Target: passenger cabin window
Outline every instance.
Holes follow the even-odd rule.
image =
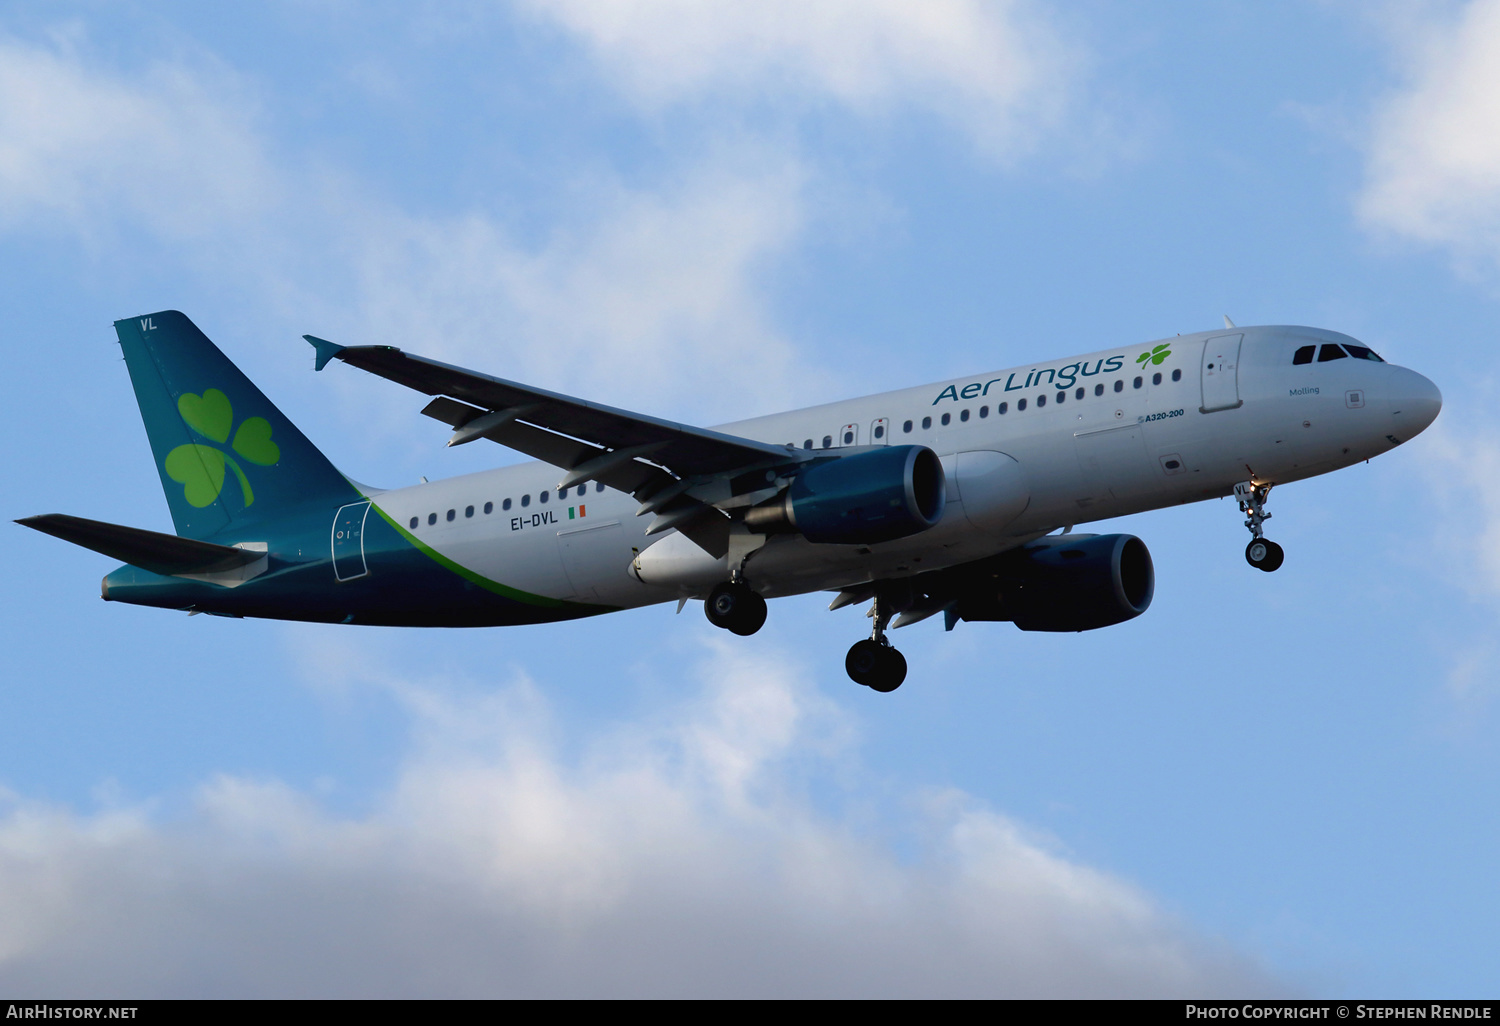
[[[601,493],[604,491],[606,486],[603,482],[596,482],[596,493]]]
[[[1114,391],[1118,393],[1123,391],[1124,384],[1123,380],[1116,380],[1114,387]]]
[[[804,440],[803,449],[808,450],[812,449],[813,445],[813,441],[810,437]],[[909,429],[909,423],[908,426]]]
[[[854,436],[852,432],[846,431],[843,436],[843,445],[852,445],[854,438]]]
[[[1008,403],[1002,401],[997,407],[997,413],[1002,416],[1008,412]]]
[[[434,512],[429,514],[428,521],[429,525],[434,525],[437,520],[437,514]]]
[[[502,510],[510,510],[512,507],[512,499],[508,497],[503,500],[502,505]]]
[[[1152,381],[1153,385],[1160,385],[1163,379],[1161,372],[1157,372],[1153,374]]]
[[[903,433],[911,433],[913,429],[913,422],[910,420],[906,420],[903,425]]]
[[[943,426],[948,426],[951,422],[951,414],[947,413],[944,413],[941,418],[941,422]]]
[[[1175,382],[1181,381],[1182,373],[1181,369],[1175,369],[1172,373],[1171,380]]]
[[[539,495],[539,502],[544,504],[548,502],[549,496],[549,491],[542,491]]]
[[[1023,398],[1018,400],[1017,407],[1018,412],[1025,411],[1027,404],[1027,400]]]
[[[1080,387],[1075,390],[1075,399],[1080,400],[1084,398],[1086,393],[1086,388]]]
[[[1328,362],[1340,359],[1347,358],[1347,354],[1338,345],[1330,344],[1322,345],[1319,353],[1318,362]]]
[[[492,501],[487,501],[484,506],[483,510],[486,515],[492,514],[494,506]]]
[[[883,438],[885,433],[885,427],[881,424],[877,424],[872,432],[874,437],[877,439]]]
[[[472,518],[475,512],[475,508],[472,504],[466,507],[465,512],[465,518]]]
[[[1348,344],[1345,344],[1343,348],[1354,358],[1384,363],[1383,359],[1376,354],[1370,349],[1366,347]]]
[[[419,523],[419,517],[411,517],[409,527],[413,530],[417,528]]]
[[[832,435],[824,435],[822,442],[822,448],[826,449],[832,446]]]
[[[960,414],[960,422],[967,422],[970,418],[970,411],[967,409],[963,409]]]
[[[932,418],[929,416],[922,419],[922,427],[925,431],[932,427]]]
[[[1296,350],[1292,361],[1294,365],[1308,364],[1313,362],[1314,355],[1317,347],[1314,345],[1301,346]]]
[[[456,516],[456,509],[449,509],[446,514],[446,520],[450,522],[454,521]]]
[[[530,504],[531,498],[529,494],[525,494],[522,498],[520,503],[522,507],[528,507]]]
[[[1095,396],[1102,396],[1105,390],[1104,385],[1101,383],[1095,385],[1094,392]]]
[[[1036,404],[1038,408],[1044,407],[1046,404],[1047,398],[1044,394],[1038,396],[1036,400]]]
[[[987,418],[989,414],[989,406],[981,406],[979,409],[979,417],[982,419]]]
[[[1133,379],[1133,386],[1135,389],[1139,389],[1143,387],[1143,377],[1138,376]]]

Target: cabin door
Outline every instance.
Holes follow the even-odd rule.
[[[1234,334],[1210,338],[1205,342],[1202,355],[1201,371],[1202,402],[1199,411],[1205,413],[1236,408],[1243,404],[1238,392],[1237,373],[1243,334]]]

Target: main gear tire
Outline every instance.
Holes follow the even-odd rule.
[[[767,619],[768,609],[765,599],[743,583],[723,582],[714,587],[705,603],[705,614],[711,623],[740,636],[750,636],[759,631]]]
[[[877,692],[888,693],[897,689],[905,679],[907,672],[907,662],[898,650],[870,639],[864,639],[851,647],[846,657],[846,671],[852,680]]]

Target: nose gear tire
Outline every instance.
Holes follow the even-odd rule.
[[[1245,558],[1250,565],[1265,572],[1273,572],[1281,566],[1284,560],[1284,551],[1277,543],[1261,538],[1256,538],[1249,543],[1245,551]]]

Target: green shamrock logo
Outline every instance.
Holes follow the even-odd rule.
[[[1137,357],[1136,362],[1144,366],[1147,361],[1159,367],[1170,355],[1170,343],[1156,345],[1151,351],[1143,353]]]
[[[245,507],[254,503],[254,493],[244,472],[232,456],[217,447],[190,442],[175,448],[166,457],[165,468],[171,479],[184,485],[184,497],[194,507],[205,507],[215,501],[222,492],[227,469],[233,471],[240,485]],[[186,393],[179,397],[178,408],[183,420],[198,434],[221,445],[229,442],[234,420],[232,405],[223,391],[210,388],[201,395]],[[280,460],[280,450],[271,437],[273,428],[264,417],[249,417],[234,432],[230,447],[244,459],[259,466],[272,466]]]

